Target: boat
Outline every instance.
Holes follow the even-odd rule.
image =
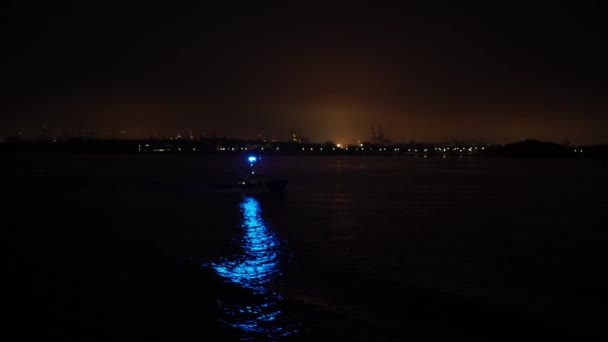
[[[286,178],[263,174],[256,170],[256,166],[261,161],[261,157],[251,155],[247,157],[250,167],[249,172],[241,177],[232,182],[226,183],[194,186],[190,186],[190,190],[198,191],[211,192],[234,193],[266,195],[283,195],[288,182]]]
[[[276,194],[280,194],[284,193],[287,183],[286,179],[277,178],[268,176],[258,175],[250,175],[240,180],[239,180],[237,184],[242,192],[251,194],[262,193]]]
[[[287,180],[285,179],[256,172],[256,167],[261,161],[261,156],[250,155],[247,158],[250,168],[249,173],[237,181],[238,186],[242,192],[250,194],[283,194],[287,185]]]

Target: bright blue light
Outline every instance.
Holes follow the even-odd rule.
[[[280,294],[272,290],[272,285],[281,274],[279,266],[282,253],[282,247],[281,242],[275,232],[268,228],[261,215],[260,205],[258,201],[251,197],[245,197],[240,205],[241,212],[243,216],[241,226],[243,230],[238,240],[242,251],[228,259],[223,259],[218,263],[209,264],[220,276],[230,282],[252,291],[255,296],[249,300],[245,299],[237,300],[237,302],[230,298],[222,301],[224,308],[224,323],[250,334],[259,334],[263,336],[275,338],[289,335],[296,331],[285,326],[279,321],[283,313],[279,305],[283,298]]]
[[[251,197],[247,197],[241,204],[241,209],[243,216],[242,226],[244,235],[241,239],[242,245],[242,254],[236,256],[235,260],[225,260],[221,263],[212,265],[221,277],[223,277],[246,288],[248,288],[259,294],[265,293],[265,286],[273,280],[279,273],[278,265],[279,263],[278,256],[280,253],[280,242],[273,231],[269,230],[265,224],[260,214],[259,202]]]
[[[257,157],[253,156],[249,156],[248,159],[249,163],[253,164],[253,163],[257,162]]]

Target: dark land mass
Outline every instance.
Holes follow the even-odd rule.
[[[482,155],[493,156],[516,157],[589,157],[604,157],[608,156],[608,146],[603,145],[579,147],[568,147],[558,144],[550,142],[545,142],[534,140],[524,140],[524,141],[497,146],[493,146],[482,153]]]

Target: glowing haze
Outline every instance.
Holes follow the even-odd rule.
[[[574,8],[547,3],[519,5],[478,2],[456,5],[449,1],[415,4],[354,5],[344,1],[324,5],[267,3],[262,5],[177,4],[151,1],[137,6],[94,1],[83,4],[31,3],[10,6],[3,23],[8,61],[3,94],[0,136],[20,131],[37,132],[43,125],[56,130],[91,128],[102,130],[126,130],[130,136],[173,135],[177,132],[252,138],[261,130],[273,138],[286,139],[290,129],[300,130],[312,140],[348,143],[369,139],[371,125],[382,125],[386,135],[394,141],[437,141],[468,140],[504,142],[530,138],[558,141],[567,138],[576,143],[608,142],[607,129],[606,54],[602,49],[600,2]]]

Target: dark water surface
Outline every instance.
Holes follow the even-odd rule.
[[[42,234],[43,238],[18,235],[19,244],[44,246],[47,241],[65,241],[81,235],[88,241],[122,240],[145,245],[147,249],[191,263],[218,276],[219,280],[239,292],[214,292],[203,285],[200,292],[209,295],[218,313],[213,319],[228,330],[224,338],[254,340],[444,340],[451,337],[472,340],[512,340],[518,338],[588,337],[603,334],[606,281],[603,274],[608,264],[608,165],[602,162],[577,160],[455,159],[393,158],[389,157],[267,156],[264,167],[289,179],[286,196],[278,199],[196,191],[201,184],[225,181],[242,170],[242,157],[114,156],[5,156],[1,182],[17,211],[4,213],[14,230]],[[200,313],[190,307],[187,316],[209,316],[212,311]],[[196,331],[196,318],[187,323]]]

